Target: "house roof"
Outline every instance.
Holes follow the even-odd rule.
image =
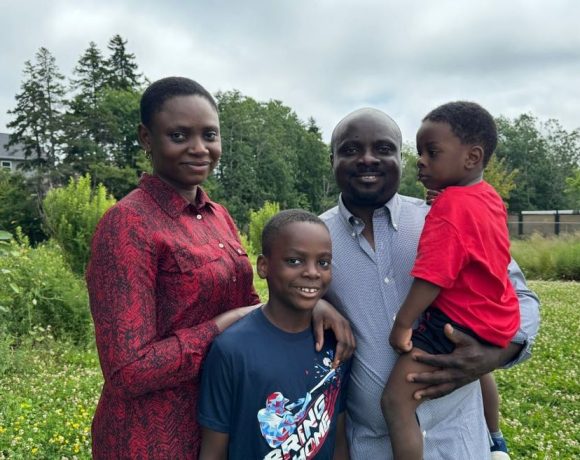
[[[5,146],[9,141],[10,135],[6,133],[0,133],[0,159],[7,160],[18,160],[22,161],[26,159],[25,157],[25,153],[21,145],[14,145],[7,149],[6,150]]]

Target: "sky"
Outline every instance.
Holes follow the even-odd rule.
[[[62,74],[71,78],[77,61],[92,41],[107,55],[107,43],[115,33],[123,36],[141,71],[150,81],[173,75],[195,78],[211,92],[237,90],[260,101],[276,99],[291,107],[303,121],[313,116],[327,142],[334,126],[348,113],[364,106],[384,110],[400,124],[405,142],[412,142],[423,115],[442,103],[460,99],[478,102],[496,116],[514,117],[530,112],[540,120],[558,119],[566,130],[580,129],[580,2],[573,0],[406,0],[163,0],[0,0],[0,132],[7,132],[6,124],[13,118],[5,112],[15,107],[23,76],[24,62],[33,59],[40,46],[50,49]]]

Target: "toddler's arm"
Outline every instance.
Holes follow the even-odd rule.
[[[389,339],[390,344],[400,353],[409,352],[412,348],[412,344],[411,339],[413,323],[432,303],[438,295],[440,291],[440,287],[424,280],[415,278],[408,294],[396,317]]]

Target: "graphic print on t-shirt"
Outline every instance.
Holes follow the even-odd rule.
[[[338,370],[331,367],[333,352],[328,350],[322,361],[314,364],[314,374],[317,382],[304,396],[292,402],[280,392],[273,392],[266,398],[265,407],[259,410],[257,415],[261,433],[265,441],[273,449],[265,456],[263,460],[285,460],[291,458],[309,459],[313,458],[323,445],[329,431],[340,387],[340,376]]]

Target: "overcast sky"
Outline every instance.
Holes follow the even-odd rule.
[[[421,118],[433,107],[450,100],[465,99],[479,102],[494,114],[512,117],[529,111],[542,120],[557,118],[568,131],[580,127],[580,1],[548,0],[475,1],[425,0],[206,0],[97,0],[0,0],[0,131],[4,133],[11,118],[5,111],[15,106],[15,94],[19,92],[25,60],[34,60],[35,53],[42,45],[52,52],[62,73],[68,77],[91,40],[105,53],[108,40],[117,33],[128,41],[128,50],[135,54],[140,70],[152,81],[170,75],[186,76],[199,81],[212,92],[236,89],[259,100],[278,99],[295,110],[302,121],[314,116],[327,142],[334,126],[348,112],[367,105],[387,111],[401,126],[405,140],[412,141]]]

